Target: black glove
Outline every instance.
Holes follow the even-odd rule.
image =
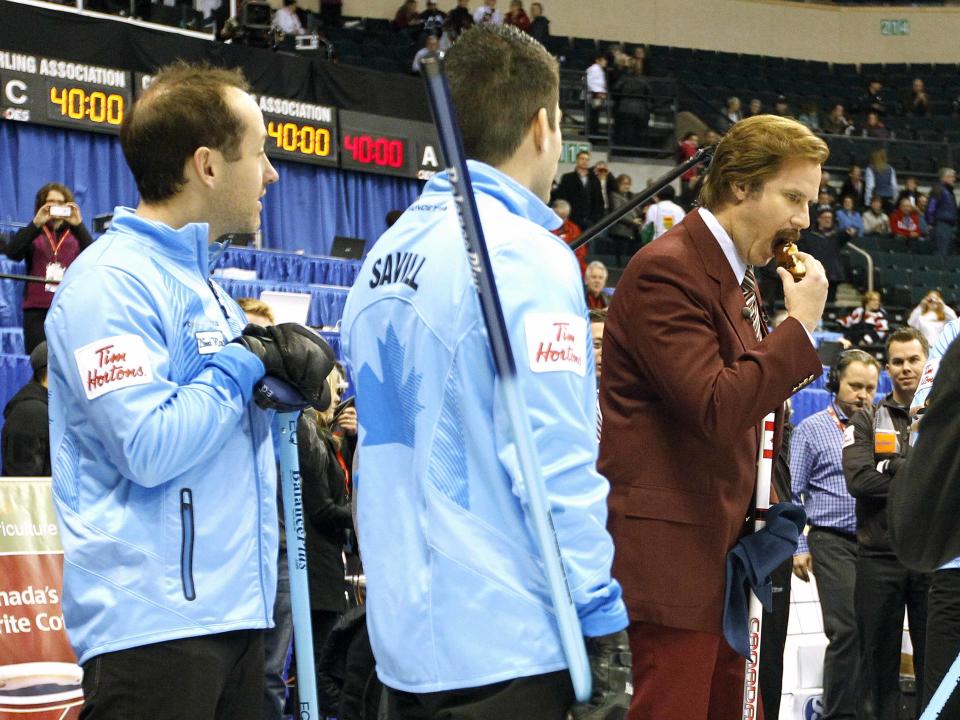
[[[278,325],[263,327],[248,323],[241,335],[233,340],[255,354],[263,362],[267,375],[287,383],[302,394],[307,402],[320,411],[326,410],[330,403],[330,391],[326,379],[335,366],[335,357],[332,349],[319,335],[308,328],[296,323],[285,323]]]
[[[568,711],[567,720],[622,720],[626,718],[632,695],[631,654],[627,631],[620,631],[608,635],[585,638],[586,646],[592,677],[592,694],[589,702],[575,705]]]

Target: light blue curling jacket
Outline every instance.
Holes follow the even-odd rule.
[[[208,283],[208,227],[194,223],[177,230],[136,216],[131,210],[118,207],[110,230],[71,264],[51,306],[45,325],[48,344],[53,493],[64,550],[63,612],[71,642],[81,664],[99,654],[162,641],[271,625],[276,581],[277,536],[275,463],[270,431],[272,413],[258,409],[251,400],[253,386],[264,374],[262,362],[239,345],[226,345],[246,324],[242,311],[220,288]]]
[[[358,491],[358,533],[368,584],[368,624],[379,676],[388,687],[418,693],[477,686],[566,668],[541,560],[522,505],[525,489],[498,389],[493,361],[445,172],[430,180],[422,195],[372,249],[346,302],[340,339],[355,382],[360,435]],[[471,161],[471,175],[519,374],[519,387],[528,410],[571,591],[586,636],[598,636],[622,629],[628,624],[619,584],[610,577],[614,546],[605,526],[608,482],[596,472],[596,388],[592,347],[577,260],[564,242],[549,232],[560,220],[532,193],[490,166]]]

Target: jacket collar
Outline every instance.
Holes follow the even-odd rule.
[[[207,223],[190,223],[177,230],[165,224],[147,219],[137,215],[134,209],[123,207],[116,207],[110,230],[116,230],[136,236],[140,241],[151,245],[151,251],[157,251],[184,262],[192,262],[205,278],[209,273],[209,257],[210,249],[208,241],[209,227]]]
[[[550,231],[557,229],[563,224],[560,218],[545,204],[529,190],[512,178],[491,166],[475,160],[468,160],[468,167],[474,192],[490,196],[498,200],[513,214],[524,218]],[[450,193],[450,184],[447,170],[434,176],[426,185],[425,192]]]

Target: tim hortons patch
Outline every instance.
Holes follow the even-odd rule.
[[[153,379],[147,348],[141,336],[129,334],[105,338],[83,346],[74,352],[80,377],[87,399],[92,400],[105,394],[127,387],[150,383]]]
[[[533,372],[546,372],[569,371],[585,376],[587,364],[585,354],[587,347],[587,324],[585,318],[573,314],[559,313],[529,313],[524,318],[524,325],[529,366]]]

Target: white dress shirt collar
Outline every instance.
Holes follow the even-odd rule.
[[[732,269],[739,285],[742,284],[748,264],[740,257],[732,239],[713,214],[705,208],[700,207],[698,211],[702,219],[715,238]]]

